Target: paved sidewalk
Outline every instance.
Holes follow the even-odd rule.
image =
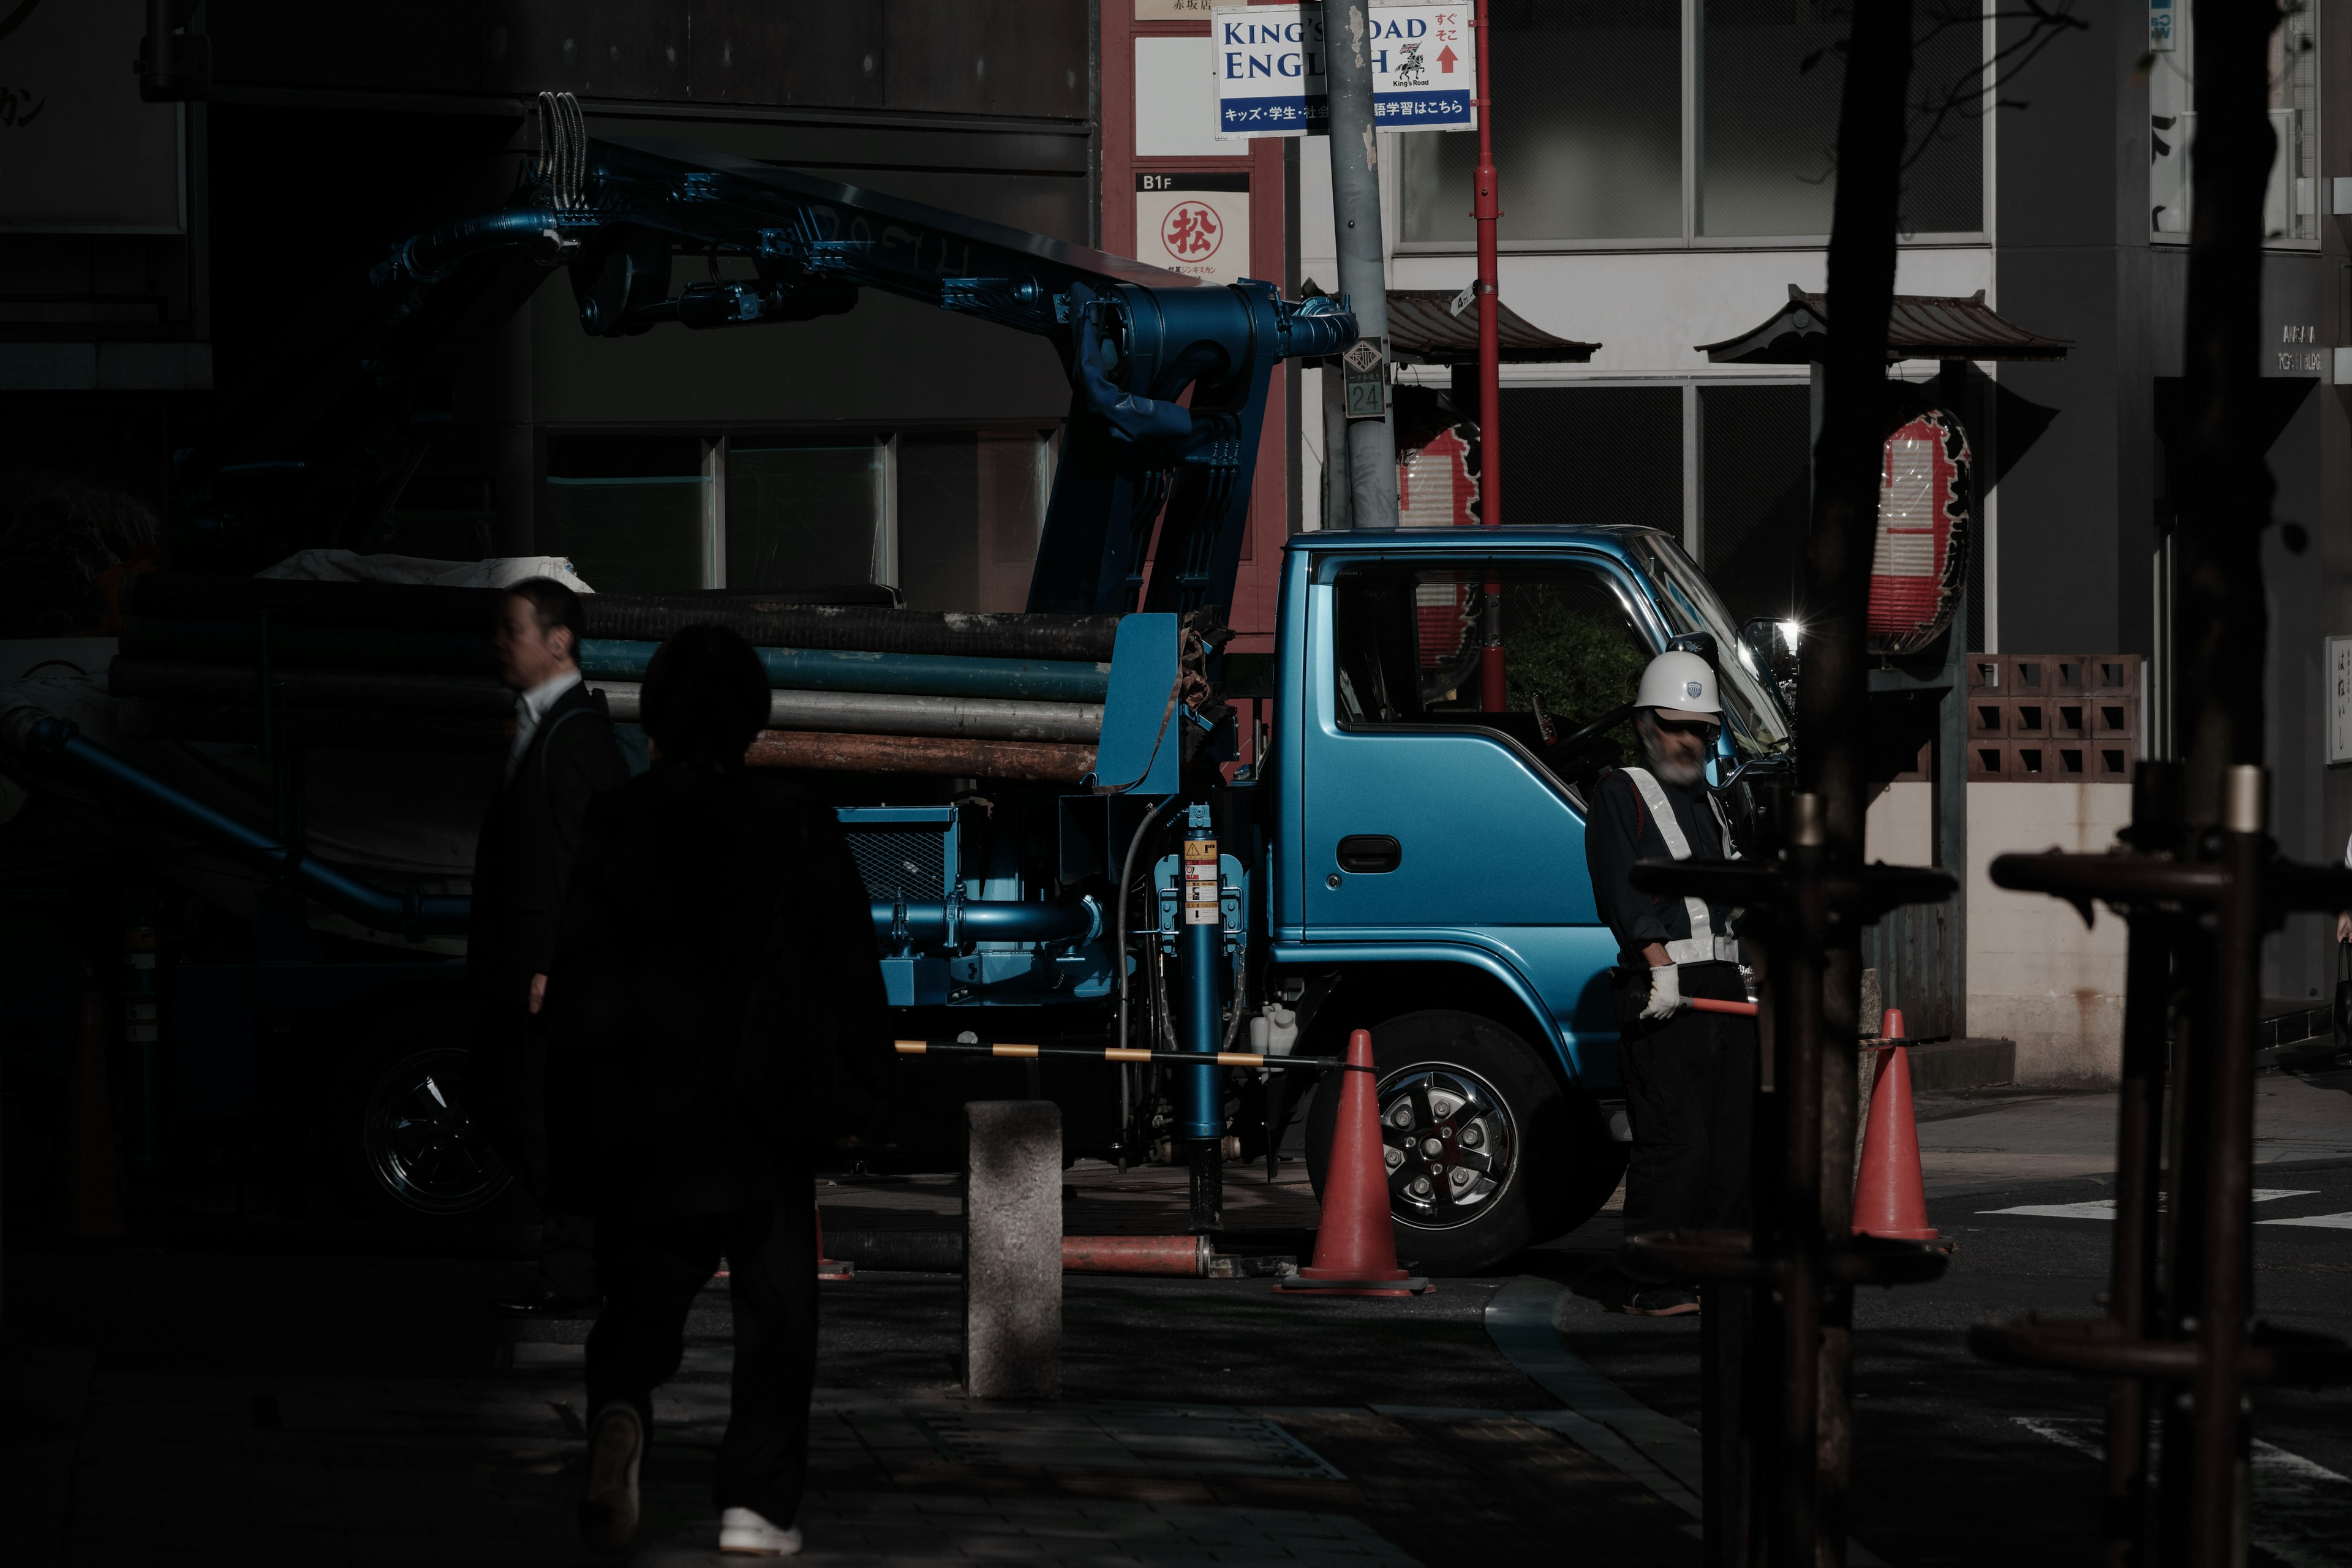
[[[1918,1137],[1927,1187],[1930,1195],[2003,1184],[2107,1174],[2113,1172],[2117,1102],[2114,1092],[2037,1092],[2026,1089],[1921,1093],[1917,1098]],[[2264,1073],[2254,1078],[2257,1163],[2352,1157],[2352,1068],[2336,1067],[2303,1073]]]
[[[1509,1412],[1410,1407],[1247,1407],[1105,1403],[1000,1407],[828,1391],[818,1394],[811,1491],[802,1517],[812,1565],[907,1565],[989,1561],[1054,1564],[1297,1563],[1365,1568],[1477,1562],[1541,1551],[1563,1526],[1607,1552],[1595,1561],[1695,1563],[1684,1515],[1548,1426]],[[585,1563],[572,1518],[583,1442],[577,1384],[555,1373],[476,1380],[98,1376],[91,1390],[65,1562],[79,1564],[516,1565]],[[687,1373],[657,1397],[654,1441],[644,1467],[646,1568],[718,1563],[707,1488],[727,1397],[719,1367]]]

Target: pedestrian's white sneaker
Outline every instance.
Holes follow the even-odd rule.
[[[644,1445],[644,1428],[634,1406],[613,1404],[597,1414],[591,1427],[587,1462],[587,1485],[578,1510],[583,1538],[593,1549],[608,1553],[623,1552],[631,1543],[639,1521],[639,1471]]]
[[[779,1528],[754,1510],[732,1506],[723,1510],[719,1546],[720,1552],[770,1556],[799,1555],[803,1548],[803,1535],[797,1527]]]

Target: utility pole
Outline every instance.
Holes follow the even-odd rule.
[[[1348,297],[1359,325],[1359,342],[1339,357],[1346,393],[1346,470],[1353,498],[1353,527],[1394,529],[1398,517],[1396,452],[1389,380],[1391,363],[1373,95],[1373,45],[1368,0],[1332,0],[1324,6],[1324,48],[1329,111],[1329,139],[1339,292]],[[1327,464],[1339,460],[1337,453],[1327,451]]]
[[[1491,0],[1475,0],[1473,22],[1475,42],[1478,150],[1473,214],[1476,230],[1477,275],[1474,307],[1477,312],[1479,368],[1479,518],[1483,526],[1500,525],[1501,490],[1499,469],[1498,222],[1500,216],[1497,174],[1493,155],[1490,79]],[[1484,646],[1481,656],[1481,709],[1486,712],[1502,712],[1507,705],[1506,667],[1502,634],[1502,582],[1490,576],[1482,584]]]

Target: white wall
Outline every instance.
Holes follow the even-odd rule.
[[[1864,859],[1906,866],[1929,866],[1934,864],[1935,846],[1932,784],[1922,781],[1892,783],[1866,807]]]
[[[1992,783],[1968,784],[1969,882],[1966,1027],[1969,1036],[2012,1038],[2017,1044],[2017,1082],[2045,1085],[2112,1085],[2120,1069],[2126,942],[2124,921],[2102,909],[2089,931],[2071,905],[2045,895],[2008,892],[1992,886],[1988,868],[1998,854],[2050,849],[2099,854],[2113,847],[2115,833],[2129,822],[2131,790],[2126,784]]]

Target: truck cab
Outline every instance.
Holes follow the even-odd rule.
[[[1784,755],[1791,726],[1771,687],[1752,667],[1718,598],[1676,541],[1652,529],[1513,529],[1309,532],[1290,540],[1282,575],[1276,734],[1260,778],[1273,797],[1267,957],[1273,991],[1312,1003],[1302,1049],[1337,1054],[1352,1028],[1371,1029],[1401,1251],[1430,1268],[1476,1269],[1578,1225],[1605,1200],[1622,1167],[1609,1108],[1618,1082],[1610,978],[1617,944],[1597,912],[1584,859],[1586,790],[1634,745],[1623,710],[1648,659],[1671,646],[1712,639],[1727,708],[1717,782],[1744,762]],[[1505,688],[1501,711],[1484,709],[1478,687],[1487,596],[1498,593]],[[1332,1109],[1309,1116],[1309,1160],[1319,1181]]]

